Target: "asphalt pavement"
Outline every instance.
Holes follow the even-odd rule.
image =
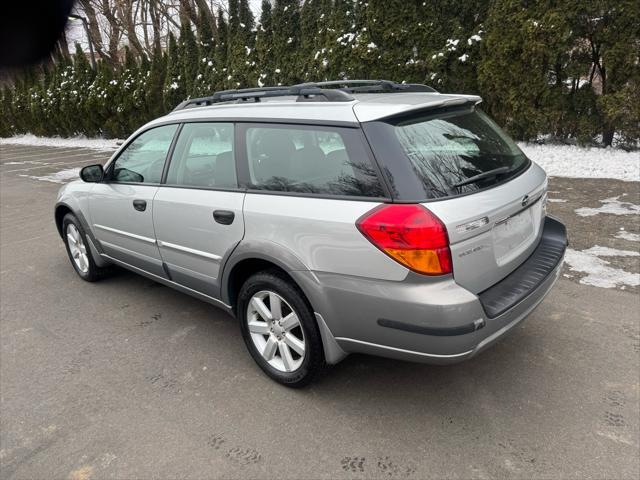
[[[289,479],[440,478],[491,478],[636,479],[640,477],[640,290],[623,282],[609,289],[584,283],[587,273],[566,267],[554,290],[529,319],[495,346],[468,362],[443,368],[357,355],[350,356],[305,390],[289,390],[266,378],[247,353],[236,322],[216,308],[124,270],[97,284],[79,280],[70,264],[52,218],[58,182],[70,179],[78,166],[106,160],[110,153],[80,149],[0,145],[0,479],[268,478]],[[580,216],[575,210],[582,208],[601,209],[606,198],[640,205],[640,182],[551,178],[549,210],[567,223],[572,249],[581,253],[595,246],[637,253],[640,243],[631,239],[640,232],[640,215],[603,213]],[[617,271],[640,273],[638,256],[607,254],[598,258]]]

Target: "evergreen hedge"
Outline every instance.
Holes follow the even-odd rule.
[[[0,137],[29,132],[39,135],[126,137],[140,125],[171,110],[184,98],[202,96],[223,89],[349,78],[379,78],[430,84],[440,91],[481,94],[486,108],[515,138],[529,140],[544,136],[583,144],[598,142],[610,144],[615,135],[620,145],[637,146],[640,136],[640,3],[635,0],[536,0],[305,0],[263,0],[261,17],[256,23],[247,0],[229,0],[229,14],[217,11],[215,37],[208,19],[183,24],[177,36],[170,35],[165,50],[154,51],[150,58],[135,58],[128,48],[121,66],[99,61],[96,70],[92,69],[84,52],[77,46],[72,63],[61,61],[19,72],[0,92]],[[594,51],[599,64],[594,66]]]

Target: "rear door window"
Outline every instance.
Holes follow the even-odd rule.
[[[355,129],[324,127],[265,125],[257,126],[251,125],[246,128],[246,144],[250,182],[249,188],[261,190],[345,196],[382,197],[384,193],[376,172],[364,146],[361,133]]]

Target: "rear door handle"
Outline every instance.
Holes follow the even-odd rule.
[[[145,211],[146,209],[147,203],[145,200],[141,200],[138,199],[134,200],[133,201],[133,206],[135,210],[140,211]]]
[[[233,223],[235,216],[234,212],[225,210],[215,210],[213,213],[214,220],[218,223],[225,225],[229,225]]]

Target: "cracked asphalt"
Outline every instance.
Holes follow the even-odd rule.
[[[0,144],[0,479],[267,478],[290,479],[439,478],[503,478],[636,479],[640,477],[640,291],[637,286],[621,284],[609,289],[581,283],[588,274],[566,267],[555,289],[529,319],[502,341],[473,360],[455,366],[437,367],[355,355],[348,358],[307,389],[295,391],[276,385],[261,373],[247,353],[235,321],[214,307],[125,271],[96,284],[83,283],[73,271],[53,222],[52,209],[59,184],[51,182],[74,174],[67,170],[107,159],[109,152]],[[640,206],[640,182],[551,178],[549,211],[567,223],[572,249],[581,252],[597,245],[637,253],[640,242],[619,237],[621,231],[640,234],[640,214],[577,216],[576,208],[600,208],[604,199],[618,197],[618,201]],[[608,267],[638,274],[640,268],[638,256],[607,256]]]

